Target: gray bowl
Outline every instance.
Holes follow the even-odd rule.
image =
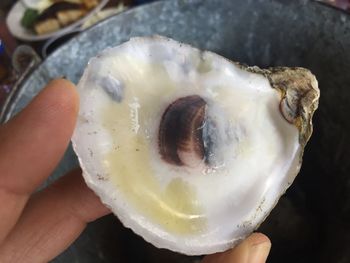
[[[64,76],[76,83],[79,79],[89,58],[93,56],[106,47],[118,45],[133,36],[160,34],[188,43],[200,48],[214,51],[233,60],[262,67],[275,66],[301,66],[311,69],[318,79],[321,91],[320,107],[315,117],[315,132],[305,152],[304,164],[297,179],[259,230],[269,235],[273,243],[269,262],[350,262],[350,173],[350,136],[350,127],[348,113],[350,109],[350,75],[348,71],[350,63],[350,18],[347,14],[311,1],[301,0],[288,1],[284,0],[174,0],[155,3],[136,8],[106,20],[79,35],[48,57],[22,85],[11,106],[7,110],[9,118],[25,106],[43,87],[49,80],[57,77]],[[123,227],[114,216],[108,216],[90,224],[78,240],[53,262],[194,262],[197,258],[183,256],[169,251],[157,249]],[[77,164],[74,153],[69,149],[55,172],[46,183],[47,185]]]

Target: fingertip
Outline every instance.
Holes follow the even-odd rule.
[[[255,232],[248,237],[246,241],[247,241],[252,245],[258,245],[264,243],[271,243],[270,239],[264,234],[259,232]]]
[[[234,263],[238,262],[243,263],[262,263],[266,262],[268,256],[270,251],[271,245],[270,239],[265,235],[261,233],[252,233],[252,234],[232,249],[228,250],[224,252],[214,254],[206,256],[202,262],[203,263]]]
[[[1,127],[0,142],[0,153],[3,156],[0,163],[2,170],[7,172],[2,177],[4,187],[23,193],[30,193],[50,174],[61,158],[69,143],[75,126],[79,108],[79,97],[74,85],[70,81],[62,79],[57,79],[52,81],[31,101],[29,105],[16,116],[7,123]]]
[[[55,79],[50,81],[46,87],[38,97],[45,97],[46,100],[49,96],[48,101],[52,103],[56,108],[60,109],[60,111],[64,110],[72,113],[77,115],[79,106],[79,98],[78,93],[74,84],[68,80],[64,79]]]
[[[69,129],[76,120],[79,108],[79,97],[74,84],[67,80],[63,79],[56,79],[49,82],[37,96],[17,115],[8,123],[12,123],[11,127],[15,125],[19,122],[23,124],[28,122],[37,125],[37,127],[43,126],[54,127],[59,121],[64,120],[66,129]]]
[[[65,78],[56,78],[58,79],[54,79],[49,82],[47,86],[64,86],[72,88],[76,87],[75,86],[73,83]]]
[[[248,237],[244,242],[247,244],[248,252],[248,256],[247,263],[265,263],[267,259],[270,252],[271,246],[271,242],[269,238],[265,235],[261,233],[254,233]]]
[[[54,129],[57,134],[63,135],[63,137],[70,137],[75,125],[79,109],[79,97],[74,84],[67,80],[63,79],[56,79],[49,82],[45,87],[25,110],[23,115],[27,119],[32,119],[33,123],[36,123],[38,128],[41,126],[45,129],[50,128]]]

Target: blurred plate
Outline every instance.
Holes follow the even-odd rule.
[[[68,32],[53,37],[46,41],[42,48],[42,52],[41,54],[43,58],[46,58],[48,54],[49,54],[54,50],[74,36],[102,20],[105,19],[110,16],[115,15],[125,10],[126,8],[123,4],[119,4],[119,6],[112,8],[107,8],[102,10],[98,12],[80,26]]]
[[[8,14],[6,21],[8,27],[12,35],[19,39],[29,41],[38,41],[48,39],[59,35],[64,34],[79,26],[85,22],[104,7],[108,2],[108,0],[101,0],[99,4],[84,16],[80,19],[73,23],[65,27],[54,32],[42,35],[38,35],[25,28],[21,25],[21,20],[26,9],[22,1],[18,1],[12,8]]]

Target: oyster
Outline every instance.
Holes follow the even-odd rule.
[[[72,141],[81,165],[86,182],[125,225],[157,247],[169,249],[190,255],[207,254],[225,250],[233,246],[257,228],[268,215],[280,197],[290,185],[299,171],[304,148],[312,132],[312,116],[318,105],[319,92],[316,78],[308,70],[301,68],[282,68],[262,69],[240,65],[213,53],[200,50],[164,37],[134,38],[118,47],[107,49],[90,61],[78,85],[81,100],[78,122]]]

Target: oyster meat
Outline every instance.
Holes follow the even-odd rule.
[[[225,250],[232,247],[257,228],[268,215],[280,197],[292,183],[300,168],[304,148],[312,132],[312,116],[318,105],[319,92],[316,77],[305,68],[279,68],[263,69],[241,65],[208,51],[203,51],[164,37],[135,37],[120,46],[107,49],[90,61],[78,85],[80,97],[80,109],[78,121],[72,140],[81,165],[86,183],[119,218],[123,224],[156,246],[191,255],[207,254]]]

